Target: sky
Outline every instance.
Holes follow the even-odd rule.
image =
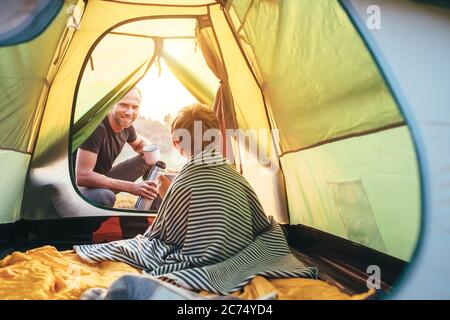
[[[165,64],[163,60],[161,60],[161,75],[158,75],[158,69],[154,64],[145,77],[139,82],[137,86],[142,92],[142,99],[140,113],[144,117],[163,122],[164,116],[169,112],[173,117],[182,107],[196,102],[196,100],[173,75]]]

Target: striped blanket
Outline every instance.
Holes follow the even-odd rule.
[[[246,180],[217,151],[199,153],[185,164],[172,183],[161,205],[157,217],[151,227],[143,234],[130,239],[101,244],[74,246],[75,251],[80,257],[89,262],[97,262],[106,260],[121,261],[142,269],[151,276],[161,276],[183,287],[193,290],[201,290],[222,294],[226,294],[239,290],[258,275],[270,278],[302,277],[317,278],[317,269],[313,267],[306,267],[292,255],[280,226],[273,219],[266,216],[254,191]]]

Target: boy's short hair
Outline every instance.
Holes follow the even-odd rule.
[[[177,114],[171,124],[171,132],[175,140],[177,140],[181,144],[184,149],[190,148],[189,150],[193,155],[204,150],[209,146],[215,146],[219,142],[220,132],[219,122],[214,112],[208,106],[198,103],[193,104],[182,108]],[[211,130],[207,133],[212,133],[213,141],[203,141],[203,136],[207,130]],[[191,141],[182,141],[187,138],[183,134],[182,130],[189,132],[190,138]],[[196,125],[198,130],[194,130]],[[197,144],[195,144],[196,138],[197,140]]]

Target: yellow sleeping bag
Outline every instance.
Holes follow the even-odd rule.
[[[272,293],[276,293],[279,300],[364,300],[376,292],[373,289],[361,294],[350,296],[341,292],[337,287],[320,280],[300,278],[272,279],[267,279],[257,275],[248,285],[244,287],[242,291],[231,294],[242,299],[256,299]]]
[[[126,274],[140,274],[140,271],[124,263],[108,261],[92,264],[83,261],[71,250],[61,252],[50,246],[45,246],[22,253],[15,252],[0,261],[0,299],[78,299],[85,290],[94,287],[102,287],[106,288],[120,276]]]
[[[81,260],[72,250],[60,251],[50,245],[23,252],[15,252],[0,261],[0,299],[79,299],[80,295],[86,290],[93,287],[101,287],[106,288],[119,277],[125,274],[141,274],[140,270],[121,262],[106,261],[98,263],[87,263]],[[363,299],[371,295],[373,291],[351,297],[343,293],[336,287],[319,280],[297,278],[285,279],[273,279],[269,280],[257,275],[242,291],[232,294],[243,299],[254,299],[273,292],[277,293],[279,299]],[[210,293],[201,292],[205,295]]]

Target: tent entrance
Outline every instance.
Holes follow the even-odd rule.
[[[76,153],[78,147],[97,127],[109,112],[114,104],[134,85],[140,89],[142,97],[140,116],[134,124],[138,133],[149,141],[159,145],[162,153],[162,158],[171,168],[180,167],[180,157],[175,154],[170,137],[168,127],[170,120],[179,108],[197,101],[212,106],[219,82],[207,65],[201,51],[198,47],[196,34],[198,30],[197,20],[190,17],[166,18],[157,18],[121,23],[96,41],[95,47],[91,49],[85,59],[84,68],[78,88],[70,138],[72,138],[72,152]],[[133,196],[121,193],[114,207],[133,211]],[[136,155],[127,145],[116,161],[121,161]],[[175,82],[175,88],[167,87]],[[70,167],[74,169],[74,161]]]

